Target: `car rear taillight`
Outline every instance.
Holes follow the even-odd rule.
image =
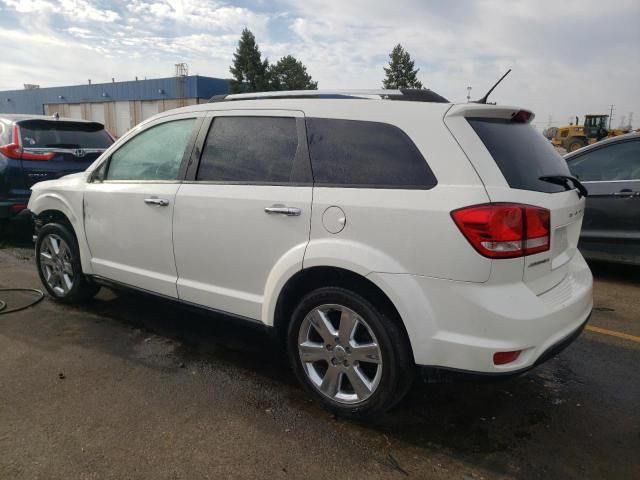
[[[36,161],[49,161],[56,155],[53,152],[35,153],[24,150],[21,144],[20,130],[18,125],[14,123],[13,132],[13,139],[12,143],[0,146],[0,152],[7,157],[14,159],[18,159]]]
[[[480,254],[490,258],[514,258],[550,250],[550,212],[546,209],[534,206],[512,203],[495,203],[467,207],[451,212],[452,218],[465,237]]]

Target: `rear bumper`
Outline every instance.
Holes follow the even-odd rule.
[[[461,282],[409,275],[371,274],[370,278],[389,294],[405,323],[417,365],[486,374],[516,374],[531,368],[547,359],[561,345],[585,324],[592,310],[592,276],[582,256],[577,252],[569,265],[567,276],[557,286],[538,296],[523,282],[500,284]],[[493,353],[522,350],[516,361],[503,365],[494,365]]]
[[[5,219],[20,218],[29,219],[30,215],[26,207],[29,199],[29,195],[25,197],[15,198],[0,200],[0,219]]]
[[[421,374],[427,381],[434,380],[440,381],[461,380],[467,381],[468,380],[483,381],[508,378],[522,374],[532,369],[553,358],[574,342],[580,335],[588,323],[592,313],[587,318],[578,328],[543,352],[532,365],[521,369],[504,372],[481,372],[441,367],[423,366],[418,366]]]

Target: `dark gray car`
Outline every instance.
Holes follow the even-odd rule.
[[[572,174],[582,182],[589,192],[588,196],[579,247],[585,258],[640,265],[640,134],[635,132],[596,143],[566,155],[565,158]]]

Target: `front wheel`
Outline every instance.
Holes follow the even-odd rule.
[[[65,225],[52,223],[46,225],[40,229],[36,243],[36,262],[40,278],[46,290],[55,300],[65,303],[72,303],[84,301],[94,296],[98,291],[100,287],[90,282],[84,275],[82,271],[78,246],[73,234]]]
[[[413,366],[407,342],[396,321],[368,300],[354,292],[339,287],[324,287],[311,292],[302,299],[293,314],[288,333],[288,348],[290,360],[297,377],[306,389],[327,409],[341,416],[360,418],[382,413],[390,408],[403,397],[410,385],[413,374]]]
[[[567,152],[573,152],[587,145],[587,143],[584,139],[578,138],[573,138],[575,139],[570,139],[566,144],[566,148]]]

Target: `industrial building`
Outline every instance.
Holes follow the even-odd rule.
[[[163,111],[184,106],[207,102],[214,95],[228,93],[228,81],[224,79],[199,76],[184,75],[166,78],[92,84],[44,88],[33,85],[25,85],[25,89],[0,92],[0,113],[26,113],[52,115],[58,112],[59,116],[91,120],[102,123],[114,136],[120,136],[132,127],[145,119]]]

